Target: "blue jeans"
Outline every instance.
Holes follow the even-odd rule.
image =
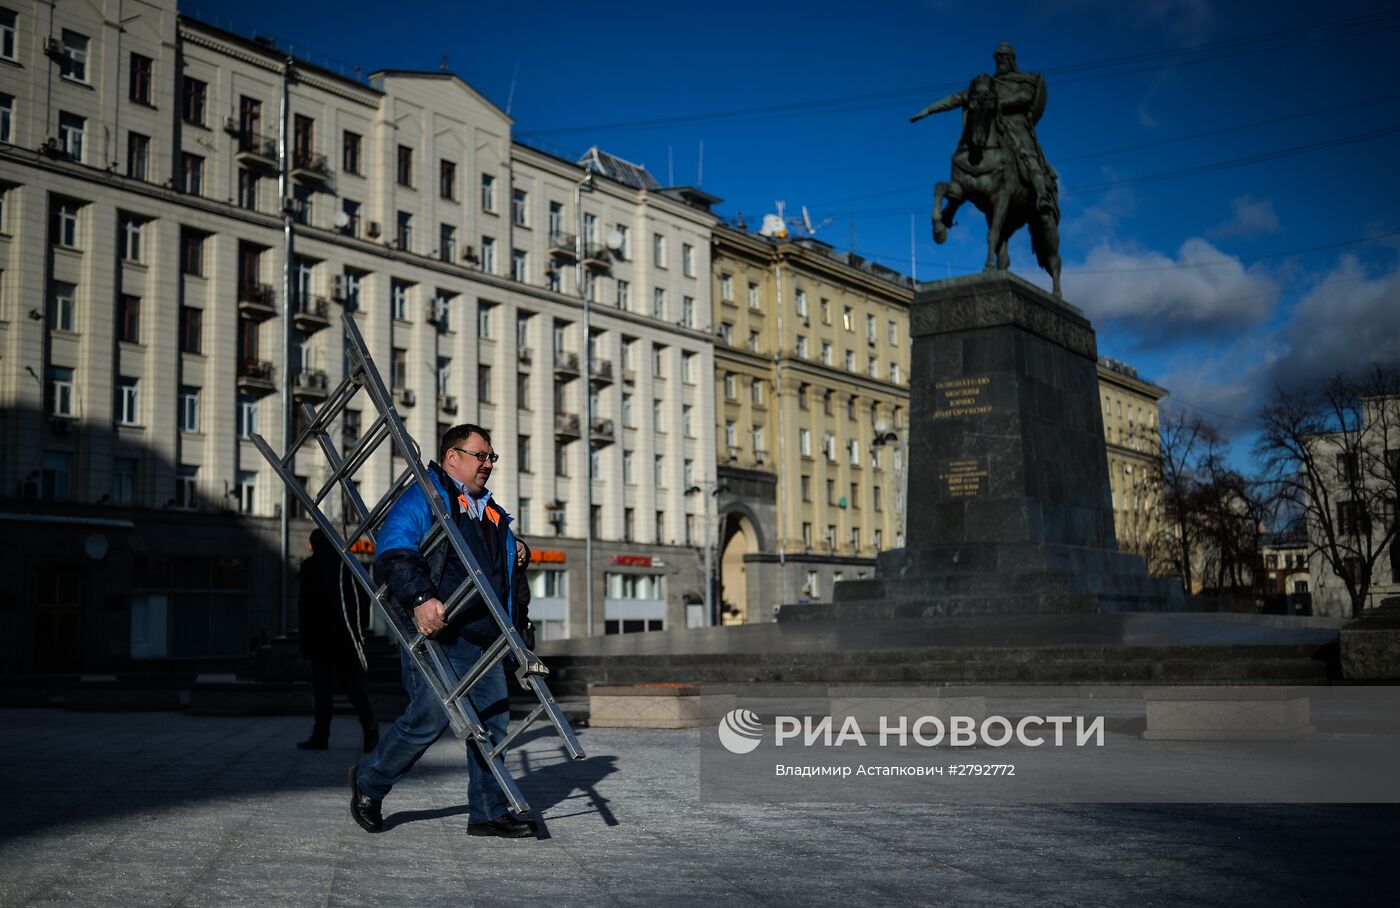
[[[373,751],[361,760],[358,771],[358,785],[363,794],[382,800],[397,782],[406,775],[424,753],[449,727],[448,715],[406,651],[401,651],[402,680],[411,702]],[[475,744],[468,738],[468,813],[470,822],[483,822],[508,812],[508,801]],[[508,731],[509,706],[503,665],[498,661],[469,692],[469,699],[495,742],[501,740]],[[482,648],[460,637],[457,642],[441,647],[446,660],[458,677],[463,676],[482,655]]]

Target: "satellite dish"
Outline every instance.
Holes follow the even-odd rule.
[[[345,211],[342,210],[337,212],[334,217],[334,224],[336,228],[343,229],[348,226],[350,221],[349,216]]]
[[[609,250],[616,253],[622,249],[624,242],[624,237],[620,230],[614,229],[606,236],[606,244]]]

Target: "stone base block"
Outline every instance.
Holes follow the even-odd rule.
[[[733,693],[703,693],[699,686],[684,684],[645,684],[632,686],[593,686],[589,688],[589,724],[594,727],[678,729],[714,725],[736,705]]]
[[[938,691],[927,688],[869,687],[833,687],[829,689],[831,715],[834,729],[842,729],[849,718],[854,717],[862,733],[880,733],[882,717],[887,728],[898,729],[901,725],[910,732],[918,720],[924,717],[936,717],[947,727],[951,716],[971,716],[979,725],[986,716],[985,698],[981,696],[940,696]]]
[[[1150,689],[1145,692],[1147,726],[1142,738],[1149,740],[1204,741],[1288,741],[1313,735],[1317,729],[1310,723],[1310,699],[1298,689],[1257,687],[1211,687],[1207,688],[1166,688]]]

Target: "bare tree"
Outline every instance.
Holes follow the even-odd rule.
[[[1197,525],[1197,536],[1203,557],[1215,572],[1214,589],[1258,594],[1262,592],[1262,535],[1270,516],[1270,503],[1262,485],[1229,466],[1228,444],[1213,432],[1203,435],[1205,446],[1197,465],[1198,484],[1194,497],[1193,518]],[[1202,576],[1208,575],[1203,563]]]
[[[1338,374],[1318,390],[1306,388],[1290,391],[1277,387],[1271,401],[1258,412],[1263,426],[1257,447],[1281,500],[1306,515],[1310,556],[1317,556],[1341,582],[1348,595],[1352,617],[1360,617],[1384,557],[1395,571],[1397,529],[1396,502],[1400,492],[1400,373],[1377,366],[1363,378],[1355,381]]]
[[[1161,490],[1165,514],[1164,529],[1174,550],[1176,573],[1180,576],[1185,594],[1190,595],[1193,575],[1192,552],[1197,536],[1195,496],[1198,488],[1197,460],[1207,437],[1219,434],[1210,425],[1181,411],[1176,411],[1164,418],[1161,424]]]

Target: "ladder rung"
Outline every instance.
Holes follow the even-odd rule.
[[[506,637],[502,635],[488,647],[481,657],[463,677],[447,698],[447,703],[456,702],[499,661],[509,652]]]
[[[405,480],[411,481],[412,475],[411,471],[406,471],[393,484],[385,495],[347,538],[353,540],[358,539],[372,528],[397,499],[407,482]]]
[[[495,759],[506,751],[510,744],[534,722],[539,716],[545,712],[545,703],[540,703],[522,720],[491,750],[490,758]]]
[[[347,456],[346,460],[337,467],[319,493],[316,500],[320,502],[338,482],[356,472],[364,463],[388,434],[387,422],[381,417],[359,441]]]

